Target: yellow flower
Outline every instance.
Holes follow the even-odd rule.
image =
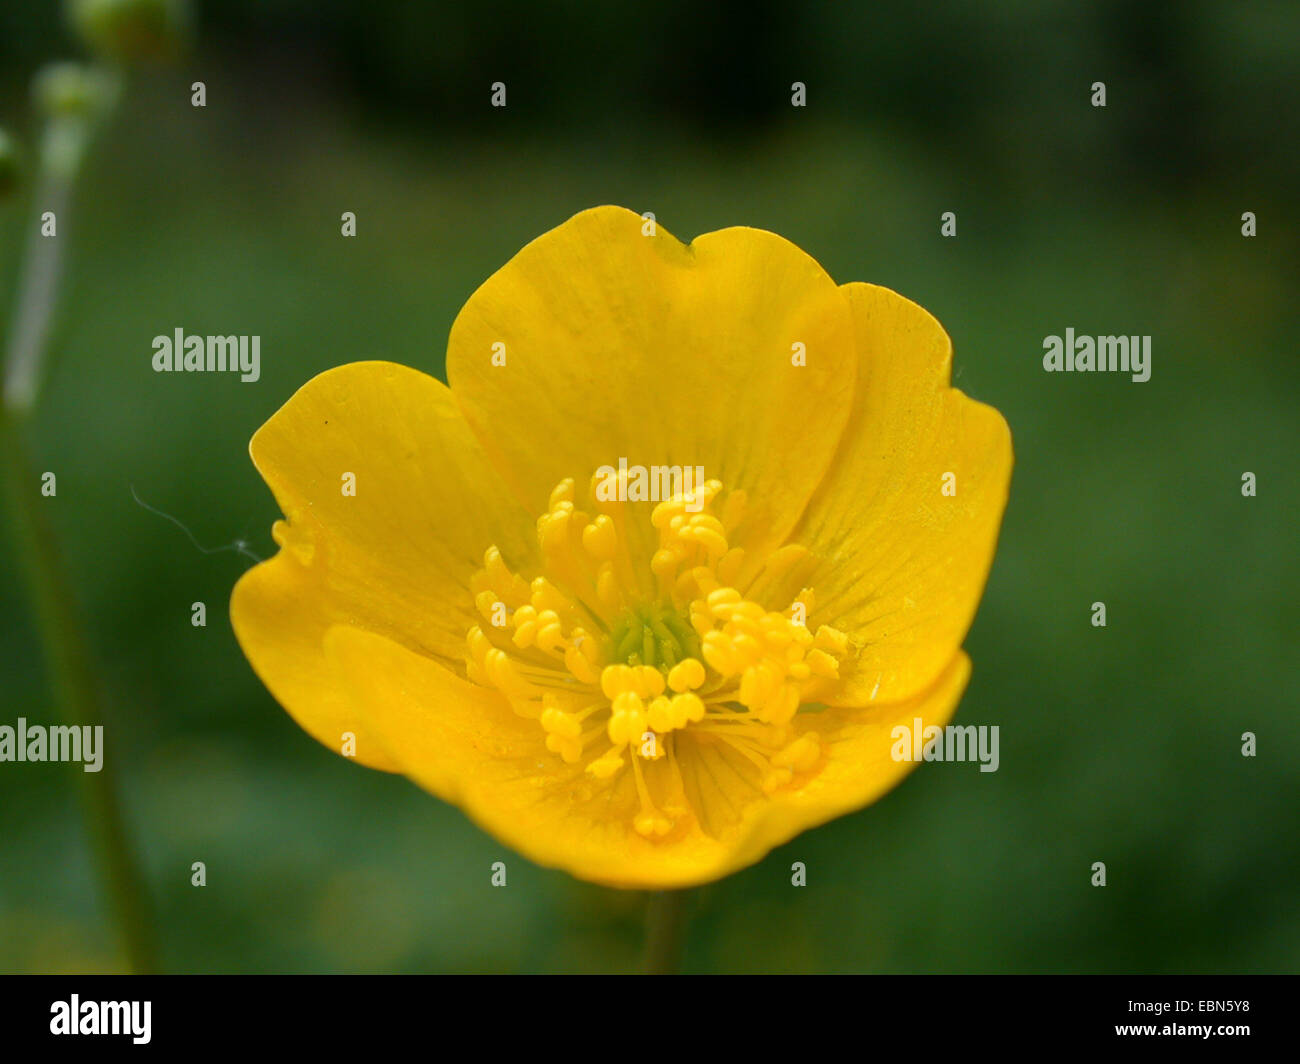
[[[272,530],[280,552],[239,580],[230,605],[235,632],[255,671],[302,728],[331,748],[376,768],[405,774],[532,860],[608,885],[662,889],[710,881],[750,864],[803,830],[866,805],[898,782],[911,764],[891,757],[895,725],[945,725],[969,678],[962,646],[991,563],[1011,470],[1010,434],[1000,413],[950,388],[951,341],[929,313],[885,288],[835,284],[814,260],[775,234],[742,227],[707,234],[686,246],[622,208],[588,210],[526,246],[472,296],[452,326],[446,359],[449,384],[387,361],[348,364],[311,379],[253,437],[250,453],[286,516]]]

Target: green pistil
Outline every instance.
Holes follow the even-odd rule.
[[[666,671],[685,658],[699,657],[699,639],[684,614],[667,603],[652,603],[627,611],[614,626],[610,634],[611,662],[633,665],[648,665]]]

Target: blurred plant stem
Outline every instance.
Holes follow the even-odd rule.
[[[50,212],[62,235],[44,236],[41,221],[30,227],[18,281],[16,300],[4,372],[4,406],[10,411],[25,413],[34,407],[41,382],[50,327],[57,301],[62,273],[62,257],[73,191],[91,136],[94,117],[81,110],[53,114],[46,124],[40,148],[34,204],[43,215]]]
[[[102,704],[93,659],[77,614],[72,582],[67,574],[43,505],[40,480],[22,437],[38,394],[48,343],[50,323],[58,301],[62,248],[74,185],[89,136],[89,122],[83,115],[53,115],[45,129],[35,204],[42,212],[54,210],[60,235],[43,237],[38,224],[31,234],[18,281],[17,303],[4,370],[4,394],[0,409],[0,476],[19,566],[30,594],[51,687],[69,725],[94,728],[103,726]],[[125,827],[111,757],[105,755],[98,772],[78,771],[88,832],[110,908],[120,930],[129,968],[136,973],[155,970],[155,956],[151,919],[143,877]]]
[[[676,974],[680,972],[682,957],[684,952],[687,917],[687,908],[690,892],[685,890],[652,892],[648,899],[645,970],[646,974]]]
[[[7,411],[27,412],[35,405],[45,349],[62,271],[62,239],[41,237],[38,225],[29,237],[19,283],[4,379],[4,397]],[[58,224],[65,225],[71,189],[70,182],[43,177],[36,200],[45,210],[54,211]]]
[[[77,618],[73,594],[42,505],[38,477],[26,453],[19,427],[9,412],[0,413],[0,446],[3,450],[3,478],[6,508],[9,514],[19,567],[23,573],[36,615],[37,627],[52,687],[70,725],[94,728],[104,723],[92,659]],[[78,771],[88,832],[112,912],[120,928],[130,969],[137,973],[155,970],[155,952],[144,884],[119,806],[112,756],[104,756],[99,772]]]

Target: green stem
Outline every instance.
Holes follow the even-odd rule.
[[[54,211],[60,234],[45,238],[36,227],[30,234],[20,275],[12,330],[4,368],[4,393],[0,408],[0,479],[19,564],[29,591],[51,686],[66,721],[75,727],[103,729],[104,720],[93,660],[77,614],[74,594],[47,517],[36,470],[27,453],[20,420],[35,406],[47,352],[50,326],[58,301],[68,210],[90,133],[90,123],[82,114],[51,117],[43,136],[36,206],[42,211]],[[85,821],[108,905],[120,931],[129,968],[137,973],[155,970],[153,927],[144,881],[121,812],[112,757],[105,755],[97,772],[78,771]]]
[[[21,270],[4,380],[4,396],[6,408],[18,412],[26,412],[34,406],[40,383],[43,358],[62,273],[62,237],[42,237],[38,223],[29,237]],[[43,176],[40,195],[36,201],[43,209],[54,212],[57,225],[66,229],[71,186],[66,179],[48,173]]]
[[[647,932],[645,970],[647,974],[677,974],[680,970],[685,941],[689,892],[684,890],[654,892],[649,897],[647,911]]]
[[[103,727],[103,715],[90,652],[82,637],[74,601],[42,503],[37,476],[27,456],[19,428],[8,413],[0,410],[0,448],[3,452],[4,495],[19,560],[36,613],[37,624],[52,685],[69,723],[82,727]],[[155,969],[155,955],[150,914],[143,879],[127,833],[118,798],[112,756],[104,755],[98,772],[78,771],[87,826],[110,907],[120,928],[130,970],[146,973]]]
[[[63,254],[73,193],[97,124],[109,119],[121,95],[122,75],[103,71],[95,73],[93,84],[82,89],[92,94],[92,113],[82,110],[51,114],[42,132],[34,208],[54,216],[55,234],[45,235],[41,221],[30,228],[19,278],[12,329],[9,335],[4,372],[4,405],[10,411],[23,415],[35,407],[47,352],[50,326],[57,304],[62,272]]]

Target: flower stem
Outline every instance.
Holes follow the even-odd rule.
[[[66,237],[72,193],[90,135],[86,121],[79,117],[56,117],[50,120],[43,137],[34,204],[42,213],[51,212],[60,235],[43,235],[41,221],[34,224],[29,233],[19,277],[14,315],[4,371],[4,404],[7,409],[21,414],[33,409],[39,389],[51,320],[56,306],[62,273],[62,251]]]
[[[73,598],[46,516],[42,511],[38,479],[27,457],[18,427],[8,413],[0,409],[0,449],[2,453],[4,495],[18,557],[36,613],[37,624],[52,685],[69,723],[82,728],[103,727],[103,717],[91,656],[81,634]],[[78,771],[87,827],[111,910],[117,920],[130,969],[135,972],[153,971],[155,955],[151,920],[142,876],[128,837],[118,799],[112,756],[103,756],[98,772]]]
[[[50,683],[67,723],[80,728],[103,728],[103,712],[92,657],[78,618],[73,591],[42,504],[39,479],[27,453],[23,433],[25,417],[35,406],[47,352],[50,326],[58,301],[68,210],[89,135],[89,125],[82,116],[53,116],[43,138],[36,205],[54,214],[60,235],[43,236],[38,227],[31,232],[20,272],[14,318],[3,372],[3,399],[0,403],[0,482],[19,564],[31,599]],[[109,906],[120,930],[129,970],[143,972],[155,970],[153,926],[143,878],[121,814],[112,756],[102,756],[98,772],[79,772],[85,823]]]
[[[649,897],[647,911],[647,932],[645,970],[647,974],[677,974],[680,970],[685,941],[689,892],[684,890],[654,892]]]

